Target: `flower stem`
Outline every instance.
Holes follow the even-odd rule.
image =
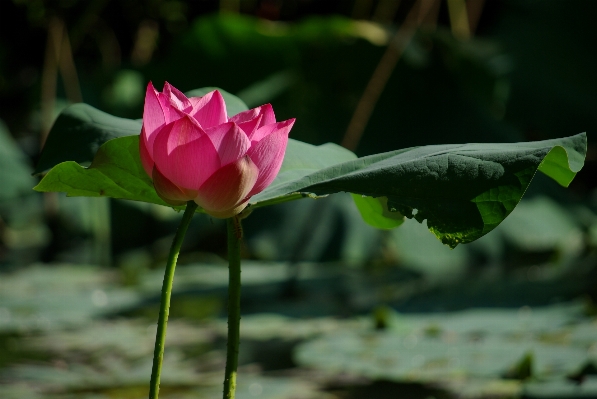
[[[240,245],[242,238],[242,228],[240,218],[236,217],[227,219],[228,250],[229,268],[229,287],[228,310],[228,330],[227,353],[224,384],[223,399],[234,399],[235,397],[240,335],[240,307],[241,285],[241,270]]]
[[[178,256],[186,232],[197,207],[196,202],[188,201],[184,214],[172,243],[168,257],[162,288],[161,299],[155,345],[149,395],[149,399],[157,399],[159,394],[159,387],[164,350],[172,287],[174,274]]]

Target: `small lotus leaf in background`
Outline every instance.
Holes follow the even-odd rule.
[[[252,256],[258,259],[277,260],[285,260],[293,262],[316,261],[340,261],[346,266],[362,265],[374,256],[379,250],[379,236],[382,232],[367,224],[356,207],[351,195],[342,193],[315,201],[297,201],[285,203],[265,209],[256,209],[250,218],[246,219],[243,227],[246,233],[245,243]],[[365,197],[366,200],[378,201],[371,197]],[[317,219],[317,224],[312,223]],[[436,240],[430,235],[431,240]]]
[[[562,252],[572,252],[577,254],[583,248],[581,227],[576,223],[570,212],[553,200],[546,196],[537,196],[520,202],[518,209],[504,223],[501,229],[502,234],[510,244],[524,251],[546,251],[556,249]]]
[[[470,264],[471,258],[470,248],[461,246],[456,248],[452,251],[446,251],[444,246],[433,236],[419,226],[415,220],[407,220],[400,228],[392,230],[389,235],[393,251],[403,267],[416,271],[424,275],[427,282],[431,284],[444,285],[449,284],[462,277]]]
[[[361,216],[365,222],[374,227],[382,229],[392,229],[401,225],[404,221],[404,216],[399,212],[389,212],[387,205],[387,197],[378,197],[376,198],[352,194],[352,197]]]
[[[31,168],[26,159],[25,155],[16,144],[2,121],[0,119],[0,185],[2,188],[0,191],[0,201],[12,199],[31,193],[30,188],[31,188],[30,179]]]
[[[112,84],[104,88],[102,95],[104,101],[109,108],[114,111],[126,111],[137,107],[143,104],[145,93],[145,79],[138,71],[127,69],[121,69],[116,73]]]
[[[265,103],[267,103],[278,96],[292,85],[296,80],[295,75],[289,70],[283,70],[283,71],[275,73],[262,80],[255,83],[237,93],[237,96],[249,107],[255,107]]]

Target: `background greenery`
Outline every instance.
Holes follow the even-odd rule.
[[[595,308],[597,226],[596,155],[597,123],[597,40],[591,23],[597,9],[595,1],[468,0],[470,23],[475,26],[474,5],[483,5],[471,39],[464,40],[450,23],[448,2],[440,1],[436,19],[430,17],[410,42],[385,86],[355,151],[360,156],[419,145],[540,140],[588,132],[588,162],[567,191],[543,176],[537,176],[514,213],[491,234],[452,251],[412,219],[393,231],[377,231],[363,223],[349,196],[337,194],[323,200],[304,200],[254,211],[245,224],[242,365],[239,398],[394,398],[398,392],[410,398],[495,397],[571,398],[597,396]],[[279,119],[298,118],[291,137],[312,144],[341,143],[358,102],[396,29],[402,25],[414,1],[293,1],[57,0],[1,1],[0,7],[0,205],[0,396],[10,398],[143,398],[146,394],[162,270],[168,246],[180,215],[165,207],[101,199],[41,195],[30,190],[39,181],[32,176],[43,138],[58,113],[69,103],[82,101],[113,115],[140,119],[145,85],[151,79],[159,89],[165,80],[184,91],[206,86],[220,86],[252,106],[271,101]],[[213,397],[219,394],[224,355],[226,273],[224,223],[199,215],[192,224],[177,273],[163,385],[164,398]]]

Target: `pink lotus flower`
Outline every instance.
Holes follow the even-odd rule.
[[[228,218],[240,213],[245,207],[250,197],[262,191],[274,180],[281,166],[288,140],[288,135],[296,119],[276,123],[272,106],[268,104],[228,117],[223,97],[217,90],[200,97],[188,97],[166,82],[163,92],[158,92],[150,82],[147,88],[144,107],[143,124],[140,141],[140,154],[143,167],[152,180],[157,193],[168,204],[181,205],[192,199],[209,214],[219,218]]]

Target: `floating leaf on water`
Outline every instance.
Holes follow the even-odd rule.
[[[0,331],[50,330],[70,326],[81,325],[95,318],[119,311],[140,302],[141,296],[131,289],[117,287],[110,283],[113,276],[109,271],[94,267],[78,265],[55,265],[51,267],[36,265],[3,276],[0,280]]]
[[[586,345],[556,345],[544,340],[544,332],[567,331],[579,325],[585,325],[590,321],[579,317],[579,304],[567,305],[557,305],[531,311],[481,309],[442,314],[401,315],[402,328],[375,332],[372,328],[348,328],[328,333],[299,345],[296,350],[295,359],[301,365],[334,374],[345,373],[376,379],[425,382],[446,381],[455,378],[500,378],[515,366],[528,353],[533,359],[533,376],[541,378],[550,377],[563,378],[575,371],[588,360]],[[435,335],[425,334],[430,325],[439,332]]]

